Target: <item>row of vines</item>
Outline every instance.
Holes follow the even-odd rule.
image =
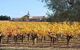
[[[72,22],[74,23],[66,22],[55,22],[51,23],[47,22],[1,22],[0,25],[0,43],[2,41],[3,37],[7,37],[7,42],[9,42],[9,38],[12,37],[13,37],[13,38],[16,43],[18,39],[21,39],[22,41],[22,43],[26,35],[29,42],[29,39],[31,39],[34,45],[35,43],[35,39],[36,39],[40,38],[45,40],[46,36],[47,37],[52,41],[50,42],[54,44],[55,40],[58,40],[58,38],[65,37],[67,43],[65,44],[69,45],[70,40],[74,37],[79,37],[80,35],[80,23],[78,22]]]

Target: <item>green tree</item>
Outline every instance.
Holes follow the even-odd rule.
[[[48,21],[80,21],[79,18],[80,18],[79,14],[80,16],[80,0],[43,0],[41,1],[45,2],[47,7],[48,7],[49,11],[51,11],[54,13],[50,14],[52,13],[48,13],[49,18]]]
[[[5,16],[1,15],[0,18],[0,20],[11,20],[10,16]]]

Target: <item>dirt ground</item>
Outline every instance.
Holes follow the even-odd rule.
[[[22,47],[0,47],[0,50],[80,50],[80,48],[51,48],[53,47],[47,48],[34,48]]]
[[[41,42],[40,41],[38,42],[34,45],[32,45],[32,41],[31,41],[27,42],[29,41],[24,41],[23,43],[20,41],[16,43],[12,41],[14,40],[9,40],[9,43],[6,43],[5,39],[4,42],[3,41],[0,45],[0,50],[80,50],[80,40],[78,40],[72,39],[69,44],[69,47],[67,47],[65,39],[64,41],[60,40],[59,41],[54,43],[53,45],[50,41],[51,40],[48,40]]]

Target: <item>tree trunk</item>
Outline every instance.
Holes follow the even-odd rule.
[[[30,34],[27,34],[28,40],[27,38],[28,42],[30,38]]]
[[[69,46],[69,43],[72,37],[72,36],[67,35],[67,39],[66,37],[67,41],[67,46]]]
[[[35,45],[35,39],[32,39],[33,45]]]
[[[50,43],[50,47],[52,43],[52,37],[50,37],[51,42]]]
[[[2,40],[2,39],[1,35],[0,38],[0,44]]]
[[[21,35],[21,38],[23,44],[24,39],[24,35]]]
[[[17,41],[17,36],[14,36],[14,40],[16,44]]]
[[[54,45],[55,40],[54,36],[52,39],[53,45]]]
[[[9,43],[9,37],[7,37],[7,43]]]

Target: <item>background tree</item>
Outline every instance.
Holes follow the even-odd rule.
[[[42,2],[45,2],[47,7],[48,7],[49,11],[52,11],[54,13],[48,13],[49,19],[48,17],[48,21],[62,21],[60,22],[65,21],[80,21],[79,18],[80,18],[79,13],[80,15],[80,0],[42,0]]]
[[[10,16],[8,16],[4,15],[6,16],[2,15],[0,16],[0,20],[11,20]]]

